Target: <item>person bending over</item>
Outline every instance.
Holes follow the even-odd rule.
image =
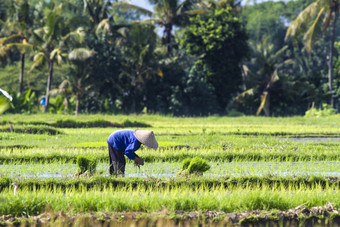
[[[110,175],[120,175],[124,176],[125,172],[125,168],[126,162],[124,155],[126,155],[129,159],[134,161],[137,166],[144,165],[143,161],[135,152],[140,148],[141,144],[143,144],[150,148],[156,149],[158,148],[158,144],[154,135],[153,131],[147,130],[137,130],[125,129],[123,130],[119,130],[114,132],[109,136],[107,141],[108,145],[110,162],[109,171]]]

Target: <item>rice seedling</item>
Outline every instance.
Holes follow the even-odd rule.
[[[182,170],[177,174],[183,176],[184,176],[192,174],[199,175],[203,175],[203,173],[210,169],[211,166],[207,163],[207,161],[198,157],[196,157],[192,159],[186,159],[184,160],[182,166]]]
[[[86,157],[81,155],[77,157],[77,161],[78,173],[75,174],[79,176],[86,173],[90,173],[88,174],[93,175],[96,171],[97,161],[95,159]]]

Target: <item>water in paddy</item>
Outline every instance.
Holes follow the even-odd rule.
[[[323,142],[330,143],[328,142],[336,143],[340,143],[340,137],[292,137],[288,138],[278,138],[281,139],[286,139],[295,141],[306,142]]]
[[[340,177],[340,162],[331,162],[326,162],[242,162],[220,163],[211,163],[211,169],[203,175],[210,176],[264,176],[268,175],[277,176],[311,176],[309,175],[325,176]],[[72,177],[73,174],[77,172],[77,166],[74,164],[43,164],[21,165],[0,165],[0,176],[21,177]],[[129,162],[126,167],[126,177],[176,177],[176,174],[180,171],[182,164],[180,163],[147,163],[139,169]],[[102,175],[108,176],[108,164],[99,164],[97,167],[97,172]]]

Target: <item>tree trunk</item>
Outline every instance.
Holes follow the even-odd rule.
[[[19,84],[19,93],[22,94],[23,90],[23,80],[24,72],[25,58],[25,54],[21,54],[20,57],[21,65],[20,69]]]
[[[268,92],[265,103],[263,109],[265,116],[268,117],[270,116],[270,93]]]
[[[78,116],[79,112],[80,99],[80,95],[78,93],[76,96],[76,116]]]
[[[336,27],[337,13],[335,10],[334,15],[333,21],[331,34],[330,49],[328,67],[328,84],[330,99],[330,103],[331,107],[334,107],[334,102],[332,85],[333,75],[333,57],[334,49],[335,35]]]
[[[171,38],[172,24],[170,23],[166,24],[165,25],[166,41],[166,45],[167,53],[170,53],[171,49]]]
[[[48,60],[49,72],[47,84],[46,97],[45,109],[44,112],[46,113],[48,112],[49,102],[49,94],[51,87],[52,80],[53,74],[53,68],[54,60]]]

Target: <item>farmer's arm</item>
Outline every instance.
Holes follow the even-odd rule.
[[[144,165],[144,163],[142,159],[136,154],[135,155],[135,150],[137,149],[140,147],[138,145],[138,148],[135,147],[137,146],[135,144],[131,144],[128,146],[127,147],[125,151],[125,155],[131,160],[134,160],[136,164],[140,165]]]
[[[144,163],[142,159],[141,159],[137,154],[134,159],[135,163],[137,163],[139,165],[144,165]]]

